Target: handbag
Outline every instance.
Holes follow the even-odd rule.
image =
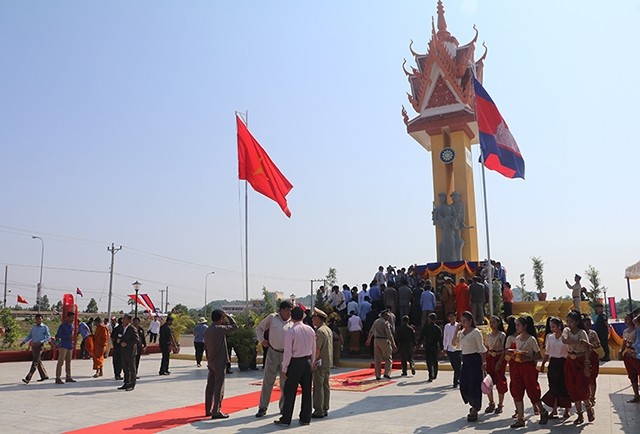
[[[492,390],[494,385],[491,377],[488,373],[483,380],[481,384],[481,389],[483,394],[488,395]]]

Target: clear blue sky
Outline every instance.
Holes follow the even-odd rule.
[[[413,38],[415,51],[425,51],[436,0],[407,1],[298,2],[294,1],[188,2],[7,1],[0,4],[0,117],[1,168],[0,265],[9,264],[10,305],[19,293],[34,303],[41,244],[30,235],[41,235],[46,241],[44,288],[52,301],[78,286],[86,292],[81,307],[93,296],[106,310],[110,242],[125,246],[116,256],[114,308],[123,308],[134,279],[143,282],[142,290],[159,301],[159,289],[169,284],[172,302],[202,307],[205,274],[211,270],[209,298],[243,299],[241,185],[238,181],[234,110],[249,111],[249,127],[294,186],[288,198],[293,217],[288,220],[274,202],[250,192],[250,294],[258,297],[261,287],[301,295],[309,294],[309,279],[323,277],[330,266],[337,268],[339,282],[353,285],[369,281],[379,264],[407,265],[435,260],[430,155],[407,134],[400,114],[410,88],[401,69],[403,58],[412,61],[408,45]],[[546,287],[551,296],[565,295],[564,280],[594,264],[612,296],[626,296],[624,268],[639,260],[637,229],[638,143],[637,24],[640,20],[640,4],[631,0],[606,4],[594,1],[445,1],[447,25],[462,45],[472,39],[474,22],[489,47],[483,80],[521,147],[527,166],[527,181],[505,179],[496,173],[487,173],[492,256],[503,261],[513,282],[523,272],[532,290],[530,256],[544,258]],[[483,209],[478,199],[478,222],[483,220]]]

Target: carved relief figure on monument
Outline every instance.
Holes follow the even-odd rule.
[[[438,261],[443,262],[447,262],[456,261],[455,248],[454,218],[452,206],[447,203],[447,193],[438,193],[440,204],[434,207],[432,214],[433,224],[442,231],[442,237],[438,247]]]

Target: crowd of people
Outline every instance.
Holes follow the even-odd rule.
[[[514,404],[512,428],[525,427],[525,393],[542,425],[552,418],[569,418],[573,406],[577,416],[573,423],[579,425],[595,419],[596,392],[599,362],[609,360],[607,319],[601,304],[596,304],[595,331],[590,316],[573,308],[565,318],[549,317],[542,341],[529,315],[512,316],[512,293],[503,268],[497,263],[492,273],[501,284],[504,300],[503,315],[490,315],[486,336],[477,327],[486,321],[485,309],[488,287],[484,273],[473,276],[469,285],[463,277],[456,284],[449,275],[436,280],[439,288],[435,291],[429,280],[422,280],[411,266],[408,270],[379,267],[371,282],[358,288],[333,286],[329,292],[319,288],[320,297],[337,313],[338,320],[331,322],[331,315],[317,307],[306,312],[287,301],[280,302],[277,312],[266,316],[255,328],[255,340],[264,348],[262,385],[256,417],[261,418],[267,414],[272,392],[277,379],[283,392],[279,399],[277,425],[290,426],[298,386],[302,389],[301,425],[308,425],[311,419],[328,417],[330,405],[329,375],[343,344],[338,327],[347,326],[349,353],[358,354],[363,343],[373,352],[375,380],[390,379],[393,353],[399,352],[403,376],[416,375],[414,353],[418,345],[424,349],[429,383],[438,379],[438,357],[447,357],[453,370],[453,388],[459,388],[463,401],[469,405],[468,422],[478,422],[484,394],[489,402],[483,413],[503,413],[508,392]],[[159,375],[169,375],[169,355],[179,347],[171,332],[172,318],[168,316],[163,325],[156,316],[147,333],[141,328],[139,319],[125,315],[110,322],[95,318],[79,324],[77,333],[82,337],[81,358],[93,358],[94,378],[103,376],[104,362],[112,346],[114,378],[125,382],[119,389],[134,391],[140,357],[146,346],[146,334],[150,342],[158,341],[162,354]],[[230,354],[227,336],[238,328],[233,316],[215,309],[211,315],[211,325],[202,317],[193,331],[197,367],[206,353],[208,373],[205,395],[205,414],[214,420],[229,417],[221,411],[226,373],[230,373]],[[75,344],[74,340],[75,315],[69,312],[53,337],[39,314],[35,318],[36,323],[22,343],[32,342],[33,363],[23,382],[28,384],[37,370],[42,382],[49,378],[41,360],[44,344],[52,342],[58,352],[55,384],[75,382],[71,374],[71,357]],[[626,316],[621,356],[635,395],[629,402],[640,403],[640,309]],[[538,377],[539,373],[547,373],[548,386],[544,395]],[[438,303],[445,314],[444,327],[439,326]]]
[[[40,377],[37,381],[41,382],[50,379],[42,362],[42,355],[46,344],[50,344],[57,354],[55,384],[76,383],[72,375],[71,365],[77,338],[81,338],[79,358],[84,359],[92,359],[95,378],[104,376],[105,360],[111,352],[114,380],[123,380],[123,385],[117,389],[131,391],[135,389],[139,368],[140,358],[147,346],[146,335],[150,336],[150,342],[158,341],[162,356],[159,375],[171,375],[168,370],[170,353],[176,351],[179,346],[171,332],[172,316],[167,317],[163,325],[158,316],[154,318],[147,333],[141,326],[139,318],[125,315],[119,318],[113,317],[109,320],[97,317],[77,322],[74,312],[68,312],[53,337],[47,325],[43,323],[43,315],[35,314],[35,323],[20,345],[30,344],[32,355],[32,364],[28,373],[21,381],[28,385],[37,370]],[[63,365],[65,370],[64,381],[62,375]]]
[[[570,417],[572,406],[577,416],[573,423],[579,425],[585,422],[584,412],[588,421],[595,420],[595,395],[600,361],[610,361],[608,341],[609,325],[601,303],[595,303],[595,325],[589,315],[580,313],[581,289],[579,274],[574,277],[575,283],[566,285],[573,291],[574,308],[565,319],[548,317],[543,342],[530,316],[513,317],[513,294],[503,266],[498,262],[493,264],[494,285],[499,282],[503,298],[503,313],[489,318],[490,331],[485,337],[476,326],[485,323],[489,288],[486,272],[480,271],[469,280],[461,278],[456,285],[450,275],[436,280],[438,287],[435,291],[429,280],[422,281],[411,267],[406,271],[380,267],[369,285],[363,284],[361,289],[335,286],[324,297],[347,327],[350,352],[358,352],[361,341],[372,346],[376,379],[390,378],[392,353],[398,350],[401,361],[402,376],[408,375],[409,368],[415,376],[414,351],[419,341],[424,350],[429,382],[436,380],[438,373],[438,356],[447,357],[454,371],[453,387],[459,387],[464,401],[470,405],[468,421],[477,421],[483,396],[482,386],[487,376],[491,379],[486,394],[489,401],[484,413],[503,413],[506,393],[510,392],[515,407],[513,428],[524,427],[524,394],[528,397],[542,424],[546,424],[549,418]],[[640,372],[640,311],[627,316],[623,347],[620,356],[624,361],[635,397],[630,402],[640,402],[638,381]],[[547,372],[548,390],[543,396],[538,379],[538,374]],[[440,311],[446,312],[447,321],[443,328],[439,327],[436,307],[439,301]],[[541,344],[544,348],[544,359],[541,355]],[[384,373],[380,370],[383,361],[385,365]]]

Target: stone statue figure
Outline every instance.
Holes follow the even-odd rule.
[[[454,253],[457,261],[462,261],[462,250],[465,243],[461,233],[462,229],[468,228],[465,224],[465,205],[460,200],[460,194],[456,192],[451,193],[452,203],[451,207],[453,216],[452,220],[454,241],[455,246],[454,249]]]
[[[433,208],[432,215],[433,224],[441,231],[442,235],[441,240],[438,246],[438,262],[450,262],[458,260],[455,253],[456,241],[454,226],[454,220],[453,207],[447,203],[447,193],[439,193],[438,195],[440,203]]]

